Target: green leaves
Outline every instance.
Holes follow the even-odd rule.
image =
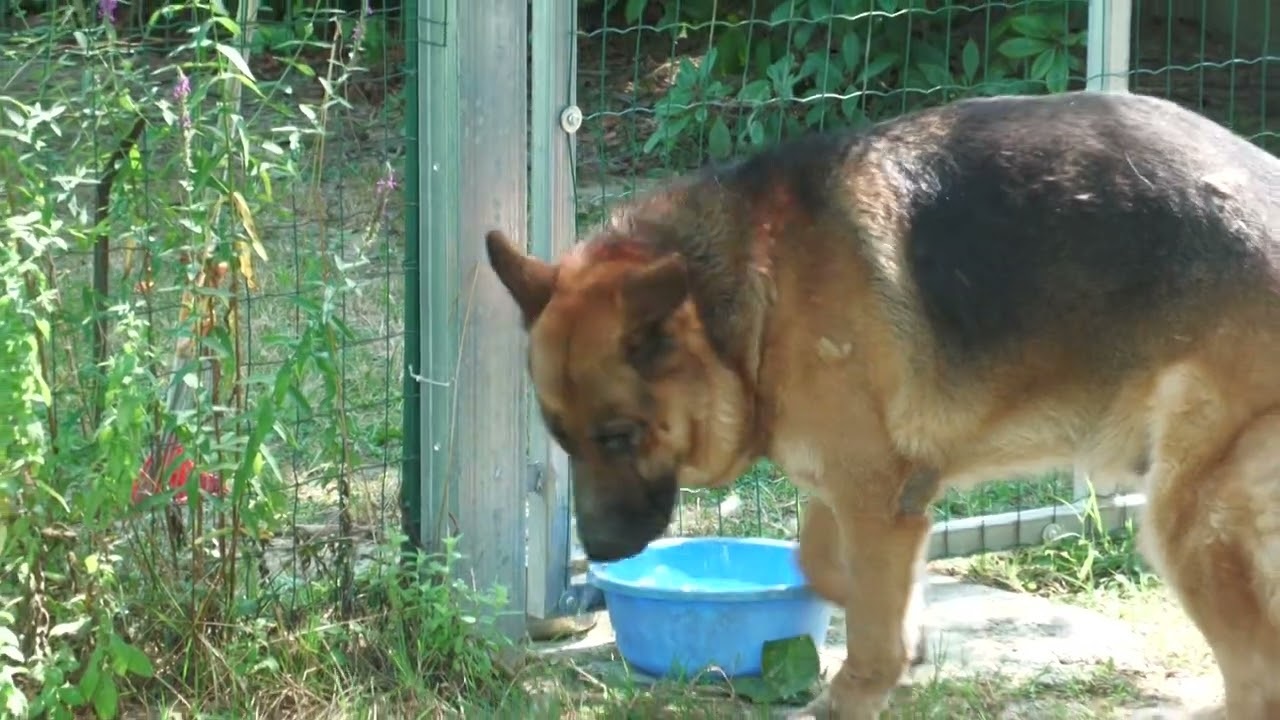
[[[154,669],[149,659],[136,647],[127,643],[117,634],[107,630],[105,646],[100,642],[87,661],[77,687],[81,702],[88,701],[92,706],[97,717],[103,720],[110,720],[118,715],[120,693],[116,679],[131,675],[147,678],[154,676]]]
[[[109,652],[112,662],[112,669],[117,675],[124,676],[130,674],[141,677],[149,678],[154,676],[154,670],[151,662],[141,650],[134,646],[127,643],[117,635],[112,634],[109,641]]]
[[[758,702],[768,703],[791,702],[811,690],[821,677],[820,659],[816,645],[808,634],[794,637],[766,642],[762,650],[762,675],[758,678],[740,678],[733,683],[734,692]]]
[[[708,137],[708,150],[711,157],[720,160],[728,157],[732,151],[732,137],[727,125],[722,117],[716,117],[713,122]]]
[[[1011,16],[1003,25],[1006,32],[1012,32],[1015,36],[1002,41],[996,47],[997,53],[1003,57],[1023,65],[1028,79],[1041,83],[1048,92],[1062,92],[1068,89],[1071,71],[1078,60],[1072,57],[1072,49],[1082,44],[1084,38],[1083,33],[1069,31],[1063,12],[1055,9]]]
[[[971,37],[965,44],[962,53],[962,71],[966,84],[972,84],[978,72],[980,60],[978,46]]]
[[[860,66],[864,58],[864,45],[860,36],[855,33],[848,33],[841,42],[841,57],[844,67],[847,72],[853,72]]]
[[[854,82],[861,84],[865,83],[877,78],[890,68],[898,64],[902,58],[901,54],[896,51],[889,51],[874,57],[863,69]]]
[[[1021,13],[1010,15],[1009,23],[1013,30],[1020,35],[1043,40],[1056,41],[1063,32],[1063,11],[1055,9],[1052,15],[1045,11]]]
[[[649,0],[627,0],[624,15],[627,23],[634,24],[639,20],[645,9]]]
[[[111,720],[117,716],[119,701],[119,692],[113,677],[109,675],[103,675],[92,696],[92,703],[98,718],[102,720]]]
[[[1064,92],[1067,88],[1069,77],[1069,56],[1063,48],[1054,48],[1039,55],[1032,65],[1030,72],[1031,80],[1043,80],[1050,92]]]
[[[11,628],[6,625],[0,625],[0,658],[3,658],[13,663],[20,663],[24,662],[24,656],[21,650],[20,642],[17,636]]]
[[[115,717],[118,704],[118,692],[110,675],[104,674],[102,664],[104,649],[100,646],[90,657],[86,665],[78,686],[82,700],[87,699],[91,702],[97,715],[105,720]]]
[[[1047,0],[1030,11],[1020,9],[987,28],[984,47],[973,37],[957,36],[963,27],[946,11],[929,10],[898,0],[773,0],[755,9],[757,24],[716,27],[713,44],[701,64],[681,56],[674,84],[661,95],[653,110],[658,125],[642,147],[646,155],[661,150],[677,162],[687,152],[690,165],[705,159],[719,160],[766,142],[808,129],[836,125],[855,126],[959,96],[1066,91],[1073,71],[1079,69],[1083,34],[1070,31],[1068,11],[1075,0]],[[708,20],[725,20],[710,0],[684,0],[672,21],[692,24],[678,30],[682,36],[704,31]],[[637,23],[648,1],[627,0],[624,13],[629,23]]]
[[[1015,37],[1004,41],[997,46],[997,52],[1010,59],[1024,59],[1049,50],[1053,47],[1048,41],[1031,37]]]

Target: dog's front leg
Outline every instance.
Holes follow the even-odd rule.
[[[886,495],[871,490],[867,495],[827,500],[838,536],[827,540],[838,542],[847,574],[844,597],[847,645],[847,658],[822,695],[792,718],[836,718],[840,720],[876,720],[887,703],[888,697],[906,670],[915,638],[905,626],[918,598],[919,569],[931,525],[927,509],[931,495],[921,502],[909,496],[915,485],[934,482],[932,476],[918,475],[900,482],[894,502],[875,502]]]
[[[819,596],[842,609],[846,608],[850,583],[837,523],[832,509],[817,497],[808,497],[805,503],[799,539],[799,560],[811,589]],[[903,633],[910,655],[910,663],[914,665],[926,661],[925,635],[922,624],[927,578],[924,556],[917,558],[913,572],[916,577],[904,621]]]

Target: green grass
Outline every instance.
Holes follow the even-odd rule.
[[[356,684],[326,698],[316,689],[294,690],[301,697],[309,698],[308,711],[331,717],[518,717],[544,719],[589,718],[601,720],[667,718],[774,718],[782,706],[755,704],[736,695],[731,683],[698,684],[675,682],[643,683],[628,677],[614,666],[586,659],[538,657],[516,665],[491,688],[463,688],[463,698],[415,692],[380,698]],[[1140,678],[1102,664],[1081,676],[1065,679],[1005,677],[997,674],[925,677],[895,691],[885,720],[1022,717],[1075,719],[1124,717],[1126,711],[1152,701]]]
[[[1015,680],[996,676],[972,677],[936,677],[896,691],[885,720],[972,718],[995,718],[1010,710],[1035,707],[1035,714],[1023,717],[1052,718],[1120,717],[1120,709],[1135,702],[1142,695],[1132,679],[1109,667],[1100,667],[1089,676],[1061,683],[1031,680]],[[486,709],[499,715],[520,712],[522,717],[549,718],[592,718],[607,719],[769,717],[782,708],[753,704],[735,697],[731,685],[695,686],[676,683],[662,683],[652,686],[616,679],[607,684],[590,669],[566,660],[535,682],[512,694],[505,705]],[[1092,714],[1080,714],[1078,708],[1089,708]]]
[[[526,655],[514,648],[503,653],[495,643],[489,651],[509,659],[484,669],[478,654],[466,656],[473,673],[449,685],[423,680],[412,671],[410,659],[429,644],[419,640],[419,650],[384,615],[375,614],[353,624],[327,628],[316,624],[288,640],[291,651],[275,660],[275,671],[249,674],[243,693],[203,705],[183,703],[146,704],[146,717],[181,717],[264,718],[494,717],[628,719],[769,718],[779,709],[736,697],[731,684],[664,682],[650,685],[626,674],[612,648],[571,655]],[[885,720],[1032,718],[1043,719],[1123,718],[1135,708],[1153,704],[1179,677],[1166,678],[1175,668],[1184,673],[1212,671],[1206,654],[1180,662],[1153,655],[1151,672],[1137,674],[1104,664],[1069,678],[1054,676],[957,675],[946,672],[946,666],[895,691]],[[1162,630],[1169,653],[1185,653],[1196,640],[1158,587],[1150,587],[1134,594],[1113,589],[1078,593],[1068,599]],[[379,664],[341,641],[362,627],[384,629],[387,647]],[[223,650],[229,663],[251,664],[254,644],[266,641],[243,638]],[[1172,635],[1171,626],[1178,626],[1183,636]]]
[[[1038,478],[995,481],[968,491],[949,490],[934,506],[935,517],[939,520],[963,518],[1057,505],[1072,500],[1072,480],[1070,475],[1065,473],[1054,473]]]
[[[369,689],[354,685],[322,695],[319,688],[295,688],[289,709],[282,698],[261,703],[257,709],[243,707],[202,716],[213,718],[250,717],[300,717],[308,716],[359,718],[394,717],[516,717],[544,720],[571,718],[611,720],[762,718],[776,717],[782,706],[757,705],[734,696],[731,685],[699,686],[670,682],[648,685],[600,673],[599,669],[569,660],[556,660],[514,670],[494,688],[484,691],[492,700],[456,699],[406,692],[378,697]],[[1085,677],[1060,682],[1007,678],[994,675],[933,678],[896,691],[884,720],[1022,717],[1040,719],[1124,718],[1124,712],[1147,701],[1134,677],[1101,665]],[[157,717],[179,717],[154,707],[149,710]]]

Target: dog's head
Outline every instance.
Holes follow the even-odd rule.
[[[579,246],[556,264],[547,263],[519,251],[501,232],[493,231],[485,237],[490,264],[520,309],[529,338],[528,366],[546,428],[571,458],[579,535],[589,559],[602,562],[632,556],[665,531],[675,507],[679,487],[719,485],[733,481],[751,459],[745,450],[750,402],[742,379],[713,351],[694,305],[686,263],[678,254],[658,254],[651,245],[616,236]]]

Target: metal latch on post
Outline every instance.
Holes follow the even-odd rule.
[[[560,124],[563,130],[569,134],[574,134],[582,125],[584,118],[582,112],[578,106],[574,105],[569,105],[563,109],[560,115]]]
[[[528,485],[528,491],[537,494],[541,494],[544,488],[545,473],[543,463],[539,462],[533,462],[528,467],[529,476]]]

